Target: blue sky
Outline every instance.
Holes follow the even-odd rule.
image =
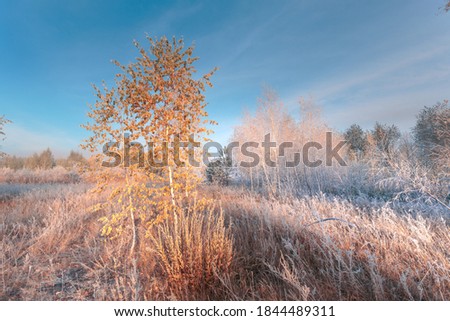
[[[87,121],[86,112],[95,99],[91,85],[112,80],[117,69],[110,61],[115,58],[125,64],[138,56],[131,40],[136,39],[144,44],[145,34],[152,36],[183,36],[187,45],[195,42],[198,73],[205,73],[215,66],[220,68],[213,79],[214,87],[206,92],[210,116],[219,122],[214,139],[225,143],[241,117],[244,109],[253,110],[263,85],[268,84],[276,90],[292,113],[297,113],[299,97],[312,96],[323,109],[325,118],[332,127],[341,130],[356,122],[368,129],[376,121],[398,124],[403,131],[413,127],[416,113],[423,107],[450,98],[450,15],[439,10],[445,0],[389,0],[367,1],[354,0],[230,1],[96,1],[92,0],[62,1],[12,1],[0,0],[0,113],[15,122],[6,127],[7,139],[2,144],[3,151],[23,156],[50,146],[58,156],[76,148],[87,133],[79,125]]]

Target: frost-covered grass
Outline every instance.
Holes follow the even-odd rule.
[[[0,205],[1,275],[0,298],[6,300],[129,300],[133,299],[158,300],[176,299],[205,300],[211,299],[242,300],[450,300],[450,210],[448,202],[448,175],[431,172],[411,161],[398,159],[386,164],[363,162],[350,162],[348,167],[301,168],[289,173],[278,171],[253,176],[235,175],[231,186],[202,185],[199,189],[199,196],[210,200],[207,206],[196,206],[194,202],[162,224],[148,230],[137,218],[137,256],[133,258],[128,254],[133,237],[132,229],[125,227],[120,236],[112,239],[101,236],[101,217],[118,212],[120,206],[110,201],[102,210],[93,206],[106,199],[105,195],[90,192],[90,185],[79,181],[79,177],[59,167],[43,172],[0,170]]]
[[[228,273],[232,258],[232,239],[215,204],[198,210],[195,206],[177,215],[177,224],[172,220],[155,227],[149,235],[139,243],[139,265],[129,255],[131,231],[126,229],[119,238],[111,240],[100,235],[101,224],[98,220],[108,212],[115,212],[118,208],[117,204],[112,204],[102,211],[93,210],[94,205],[106,200],[104,196],[91,193],[86,183],[42,185],[40,189],[33,185],[13,185],[8,185],[10,197],[0,198],[0,238],[2,251],[0,251],[1,273],[0,300],[100,300],[167,299],[175,297],[187,299],[204,298],[223,298],[223,289],[212,287],[221,285],[216,273]]]
[[[58,166],[51,169],[41,170],[33,170],[25,169],[15,170],[8,168],[0,168],[0,183],[13,184],[38,184],[61,183],[75,183],[80,181],[80,175],[74,171],[69,171],[62,167]]]
[[[141,238],[138,245],[139,263],[128,257],[132,230],[125,230],[121,237],[111,240],[100,236],[101,224],[98,220],[107,211],[115,211],[115,203],[102,211],[93,211],[92,206],[105,198],[101,195],[90,193],[88,184],[22,185],[22,190],[16,185],[6,185],[18,193],[13,196],[0,200],[1,279],[0,298],[4,300],[126,300],[135,299],[158,300],[176,299],[277,300],[450,300],[450,231],[445,208],[437,204],[394,202],[362,195],[347,197],[324,193],[313,195],[273,197],[249,191],[244,186],[222,187],[207,185],[200,189],[200,194],[216,201],[215,205],[198,211],[194,208],[186,209],[186,213],[152,230],[148,238]],[[200,270],[197,262],[202,262]]]
[[[301,198],[269,199],[237,190],[226,193],[218,189],[214,195],[230,218],[235,242],[235,257],[239,258],[234,264],[234,272],[243,283],[234,283],[232,278],[228,279],[227,286],[236,299],[297,300],[448,300],[450,296],[450,252],[447,245],[450,240],[450,229],[446,220],[440,218],[420,215],[420,209],[415,209],[413,216],[386,203],[361,197],[353,202],[336,196],[306,196]]]

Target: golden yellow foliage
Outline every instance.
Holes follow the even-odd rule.
[[[188,150],[181,148],[178,152],[171,148],[164,148],[174,142],[189,142],[193,139],[200,139],[210,132],[206,126],[215,122],[206,119],[208,115],[205,109],[206,104],[204,93],[206,86],[212,86],[210,79],[215,69],[196,80],[193,76],[197,72],[193,64],[199,58],[193,57],[193,47],[184,48],[183,40],[169,40],[165,37],[155,39],[148,37],[149,49],[144,49],[139,43],[134,42],[141,56],[134,62],[125,66],[115,61],[121,72],[116,75],[115,85],[109,88],[104,82],[102,88],[94,86],[98,99],[88,114],[92,121],[82,126],[93,134],[84,143],[83,147],[95,154],[94,161],[93,176],[97,183],[97,191],[109,190],[108,202],[119,203],[121,210],[101,219],[104,225],[102,231],[102,235],[116,237],[126,228],[132,227],[134,233],[132,252],[136,244],[137,222],[150,226],[161,222],[178,211],[197,183],[196,174],[188,167]],[[158,167],[150,161],[141,162],[139,152],[130,147],[131,159],[126,160],[125,150],[119,148],[121,143],[134,141],[151,143],[149,154],[164,156],[167,160],[166,166]],[[119,167],[103,169],[100,165],[105,157],[98,150],[107,146],[121,157],[122,162]],[[184,161],[184,166],[178,166]]]

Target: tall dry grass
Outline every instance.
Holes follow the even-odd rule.
[[[224,211],[233,222],[232,233],[236,244],[232,272],[225,281],[229,297],[236,299],[270,300],[450,300],[450,252],[447,245],[450,240],[450,230],[445,220],[411,216],[367,199],[354,203],[342,199],[319,196],[286,199],[282,201],[260,197],[237,190],[226,193],[218,189],[213,195],[223,204]]]
[[[223,299],[224,294],[220,282],[222,276],[230,274],[230,267],[233,257],[233,242],[230,230],[224,226],[224,216],[213,203],[205,204],[195,202],[193,206],[180,213],[175,213],[171,220],[166,221],[161,225],[155,227],[148,236],[150,242],[146,248],[145,259],[149,260],[149,254],[156,262],[156,269],[152,271],[146,271],[145,275],[152,275],[156,271],[159,276],[160,288],[162,284],[170,297],[179,300],[188,300]]]
[[[120,236],[113,239],[102,237],[99,219],[105,215],[105,211],[114,212],[119,208],[116,203],[97,212],[94,205],[107,196],[90,193],[88,184],[65,184],[39,189],[26,190],[18,195],[0,200],[0,238],[2,250],[0,256],[0,300],[129,300],[202,299],[219,299],[223,297],[217,287],[220,283],[220,275],[228,273],[232,258],[232,238],[229,231],[224,225],[224,217],[214,203],[198,201],[187,207],[185,212],[178,213],[163,224],[154,227],[147,236],[142,233],[146,230],[141,226],[141,239],[138,246],[138,260],[128,254],[132,238],[132,231],[126,229]]]
[[[118,209],[117,203],[96,211],[92,208],[105,196],[90,193],[87,184],[54,184],[25,191],[0,200],[0,299],[5,300],[231,300],[450,300],[450,232],[446,208],[433,203],[420,202],[386,201],[363,194],[347,197],[332,194],[267,196],[267,194],[250,192],[244,187],[205,186],[199,191],[202,199],[211,200],[193,202],[167,221],[148,230],[137,220],[140,231],[136,257],[129,256],[132,230],[127,228],[115,239],[101,237],[99,218]]]
[[[98,227],[93,217],[89,215],[87,209],[96,200],[86,193],[87,188],[83,185],[55,185],[53,189],[31,190],[17,197],[0,201],[0,213],[1,267],[0,271],[1,277],[0,296],[2,300],[20,299],[39,300],[74,298],[80,299],[84,297],[83,291],[89,291],[87,286],[80,286],[80,281],[85,275],[85,271],[81,265],[86,263],[86,258],[92,258],[99,251],[100,243],[96,238]]]
[[[77,172],[72,170],[68,170],[60,166],[49,169],[41,169],[37,170],[23,169],[14,170],[9,168],[3,167],[0,168],[0,183],[15,184],[37,184],[60,183],[76,183],[81,181],[81,177]]]

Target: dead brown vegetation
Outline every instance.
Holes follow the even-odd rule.
[[[54,189],[32,191],[0,203],[1,270],[0,296],[2,300],[166,300],[170,299],[215,300],[450,300],[449,228],[445,220],[401,215],[388,206],[376,206],[320,196],[279,200],[266,198],[237,189],[210,186],[203,188],[201,194],[215,199],[214,203],[203,204],[195,203],[166,222],[147,231],[149,235],[138,244],[139,260],[137,265],[127,254],[132,237],[131,228],[115,239],[101,237],[99,219],[105,213],[92,211],[92,206],[100,201],[90,194],[85,184],[59,186]]]

